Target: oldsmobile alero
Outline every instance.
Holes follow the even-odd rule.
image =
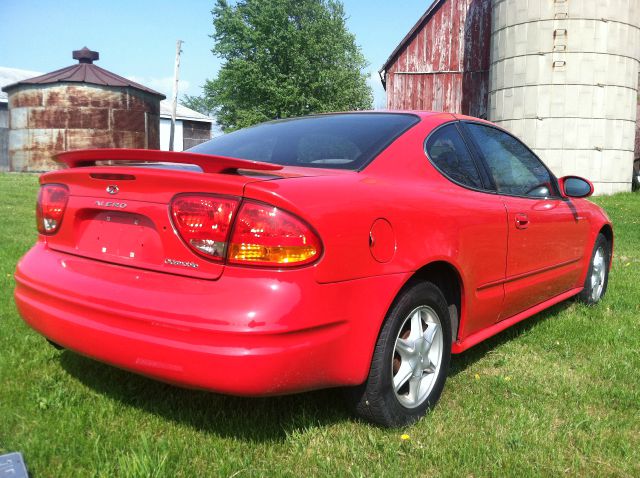
[[[68,168],[43,174],[37,204],[38,242],[17,264],[15,299],[23,320],[55,344],[103,362],[177,385],[245,396],[285,394],[327,387],[345,387],[357,414],[382,425],[397,426],[414,422],[439,400],[452,356],[548,307],[573,296],[593,305],[605,294],[613,246],[612,224],[603,210],[584,199],[594,191],[590,182],[574,176],[557,179],[533,152],[511,134],[485,121],[446,113],[416,112],[372,112],[321,115],[270,122],[219,137],[181,153],[140,150],[91,150],[64,152],[56,158]]]

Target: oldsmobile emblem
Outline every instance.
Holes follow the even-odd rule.
[[[172,259],[170,258],[166,258],[165,260],[165,264],[177,266],[187,267],[191,268],[196,269],[198,268],[198,264],[193,262],[184,261]]]
[[[106,187],[106,192],[113,195],[119,192],[119,187],[116,185],[110,185]]]

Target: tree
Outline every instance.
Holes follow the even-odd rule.
[[[186,97],[185,104],[198,111],[216,114],[218,122],[226,132],[267,120],[334,111],[368,109],[372,107],[372,92],[367,82],[366,61],[353,35],[346,29],[346,16],[341,2],[337,0],[239,0],[232,5],[225,0],[218,0],[212,12],[215,33],[211,36],[215,42],[212,52],[225,60],[216,79],[207,80],[202,97]]]

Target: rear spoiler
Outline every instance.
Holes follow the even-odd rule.
[[[57,162],[66,164],[70,168],[82,167],[95,165],[97,161],[132,162],[139,163],[143,162],[152,163],[172,163],[197,165],[206,173],[219,173],[231,170],[250,170],[273,171],[283,169],[282,165],[222,156],[216,156],[186,152],[164,151],[159,150],[107,148],[103,149],[88,149],[63,152],[53,156]]]

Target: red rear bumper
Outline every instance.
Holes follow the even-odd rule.
[[[171,383],[239,395],[264,395],[288,393],[326,387],[359,384],[366,378],[373,349],[381,322],[396,292],[405,280],[405,275],[391,275],[331,284],[318,284],[313,278],[313,268],[276,272],[267,270],[229,267],[219,280],[202,280],[118,266],[52,251],[43,243],[38,243],[17,265],[15,299],[20,313],[27,323],[46,337],[72,350],[107,363]]]

